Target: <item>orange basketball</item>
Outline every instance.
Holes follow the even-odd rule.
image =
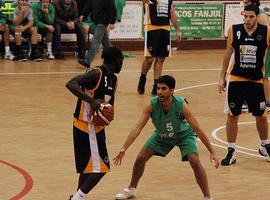
[[[114,111],[112,105],[106,102],[102,102],[98,111],[96,112],[94,112],[92,119],[93,124],[97,126],[108,126],[113,119],[114,117]]]

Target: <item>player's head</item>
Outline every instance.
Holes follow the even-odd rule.
[[[259,10],[258,6],[257,6],[253,4],[249,5],[244,8],[244,19],[245,27],[250,30],[250,29],[254,28],[254,27],[257,23],[257,15],[259,14]]]
[[[159,100],[161,103],[165,102],[169,99],[170,99],[174,92],[175,84],[175,80],[172,76],[166,75],[162,75],[157,81],[157,93]]]
[[[260,1],[258,0],[243,0],[243,3],[244,7],[245,7],[252,4],[255,5],[260,6]]]
[[[253,29],[257,23],[257,15],[259,14],[259,10],[258,6],[252,4],[247,6],[244,9],[244,19],[245,27],[250,30],[251,29]]]
[[[107,47],[109,48],[104,48],[103,52],[101,57],[104,59],[104,63],[108,65],[111,69],[112,66],[113,70],[113,73],[119,73],[121,70],[123,63],[123,59],[124,59],[122,51],[119,48],[115,47]]]
[[[169,89],[174,89],[175,87],[175,78],[171,77],[173,76],[167,75],[162,75],[164,76],[160,76],[160,77],[157,81],[157,83],[162,83],[168,86]]]

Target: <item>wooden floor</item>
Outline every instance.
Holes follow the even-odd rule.
[[[65,200],[75,191],[78,177],[75,171],[73,152],[72,131],[72,115],[75,105],[76,99],[65,87],[65,83],[73,76],[85,70],[71,57],[63,61],[49,61],[45,60],[39,63],[29,61],[24,63],[0,60],[0,104],[1,108],[0,123],[0,200],[16,199],[33,200]],[[163,73],[173,75],[177,80],[176,94],[187,98],[193,111],[202,127],[207,132],[221,159],[226,154],[225,133],[224,127],[226,119],[223,109],[224,96],[218,94],[217,86],[223,54],[223,50],[183,51],[174,52],[171,58],[166,59]],[[270,164],[258,155],[257,151],[260,142],[256,130],[253,118],[247,114],[243,114],[240,119],[238,143],[238,156],[236,165],[217,169],[209,161],[209,155],[204,146],[200,143],[200,158],[207,172],[212,196],[217,200],[239,200],[243,199],[270,200]],[[137,200],[202,200],[203,198],[199,188],[196,184],[193,173],[188,163],[180,162],[180,152],[175,148],[166,158],[155,157],[147,164],[145,173],[139,184]],[[111,159],[117,154],[129,131],[136,121],[141,112],[143,105],[149,101],[153,78],[153,72],[149,73],[146,94],[142,96],[137,95],[136,89],[141,65],[143,59],[142,52],[127,52],[137,56],[125,59],[123,70],[120,75],[115,108],[115,120],[107,129],[107,140],[109,152]],[[87,199],[98,200],[113,200],[116,193],[128,185],[131,175],[132,166],[138,152],[153,130],[152,123],[148,123],[138,139],[128,151],[121,167],[111,166],[111,172],[87,195]],[[101,60],[97,58],[93,64],[100,64]]]

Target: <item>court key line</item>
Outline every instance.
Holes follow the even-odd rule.
[[[33,185],[33,180],[30,174],[29,174],[24,170],[15,165],[10,163],[3,160],[0,160],[0,163],[2,163],[10,167],[15,170],[24,177],[25,182],[25,186],[24,187],[18,194],[13,197],[10,198],[10,200],[18,200],[22,199],[23,195],[24,196],[32,189]]]

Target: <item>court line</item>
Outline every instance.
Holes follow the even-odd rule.
[[[256,157],[264,159],[266,158],[260,155],[247,152],[245,151],[258,152],[258,150],[256,150],[248,148],[242,146],[236,145],[236,151],[240,153]],[[221,139],[217,136],[217,132],[221,130],[222,129],[226,128],[226,126],[223,126],[219,127],[215,129],[211,132],[212,137],[222,143],[227,145],[228,143],[225,141]],[[240,123],[239,124],[239,125],[252,124],[256,122],[242,122]],[[247,151],[238,150],[241,149],[245,150]],[[226,148],[227,150],[227,147]]]
[[[33,186],[33,180],[30,174],[29,174],[24,170],[15,165],[10,163],[3,160],[0,160],[0,163],[2,163],[14,169],[15,170],[24,177],[25,182],[25,186],[24,187],[18,194],[13,197],[10,198],[10,200],[19,200],[28,193],[29,193]]]
[[[76,74],[84,72],[84,70],[80,71],[73,71],[67,72],[69,71],[59,72],[25,72],[0,72],[1,77],[2,76],[13,75],[51,75],[68,74]],[[165,69],[162,71],[173,72],[192,72],[209,71],[217,71],[221,69],[219,68],[213,69],[208,68],[210,69]],[[121,73],[138,73],[141,71],[139,70],[122,70]],[[152,71],[154,70],[149,70]]]

